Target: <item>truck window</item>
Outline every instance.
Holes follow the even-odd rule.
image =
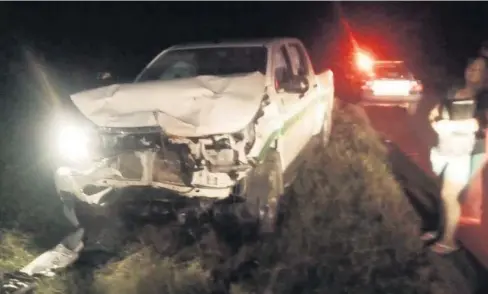
[[[289,50],[291,59],[293,66],[293,68],[297,70],[297,75],[306,77],[309,75],[309,71],[308,64],[305,52],[304,53],[303,47],[298,45],[298,44],[293,43],[289,45]]]
[[[292,67],[291,66],[289,57],[285,46],[282,46],[275,56],[274,58],[275,74],[275,79],[276,81],[275,86],[278,90],[280,84],[288,81],[293,75]]]

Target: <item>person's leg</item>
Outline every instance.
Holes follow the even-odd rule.
[[[441,174],[445,167],[447,163],[448,158],[444,155],[440,154],[436,148],[432,148],[430,152],[430,160],[433,172],[438,176]]]
[[[448,157],[447,157],[443,155],[438,152],[437,148],[432,148],[430,152],[430,159],[432,170],[437,176],[440,176],[443,171],[447,165]],[[439,232],[437,231],[428,231],[423,234],[422,233],[421,239],[425,242],[432,242],[438,238],[439,236]],[[442,202],[443,208],[441,209],[445,209],[445,205],[443,200]]]
[[[457,156],[449,159],[444,174],[441,192],[442,201],[444,212],[444,229],[442,237],[432,248],[436,252],[444,254],[449,253],[458,249],[456,237],[456,233],[460,217],[461,217],[461,206],[459,200],[460,194],[468,182],[469,180],[471,160],[470,156]]]
[[[443,208],[444,214],[443,213],[444,228],[441,239],[431,248],[438,253],[449,253],[458,249],[456,238],[456,233],[458,224],[461,214],[461,207],[458,198],[459,194],[463,187],[455,183],[449,181],[445,181],[442,188],[441,192]]]

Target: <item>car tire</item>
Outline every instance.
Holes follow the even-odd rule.
[[[274,233],[276,229],[279,206],[279,201],[284,192],[283,172],[281,166],[281,158],[279,153],[275,150],[270,150],[262,163],[255,167],[245,179],[243,185],[244,189],[242,197],[244,202],[234,203],[235,207],[234,212],[240,221],[251,222],[257,226],[259,234]]]

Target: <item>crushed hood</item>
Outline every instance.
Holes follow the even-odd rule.
[[[253,119],[259,108],[264,94],[265,84],[265,76],[258,72],[249,74],[222,77],[212,76],[204,76],[166,81],[158,81],[128,84],[117,84],[81,92],[71,95],[71,99],[80,112],[98,126],[105,127],[136,127],[159,126],[166,132],[173,135],[189,137],[235,132],[241,130]]]

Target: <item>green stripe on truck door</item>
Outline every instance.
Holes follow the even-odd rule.
[[[274,141],[282,135],[286,134],[287,131],[296,123],[305,117],[308,111],[309,113],[311,108],[316,107],[322,102],[326,99],[324,94],[324,98],[317,98],[301,111],[288,119],[281,128],[275,131],[269,136],[259,154],[257,159],[260,163],[264,159],[272,145]]]

